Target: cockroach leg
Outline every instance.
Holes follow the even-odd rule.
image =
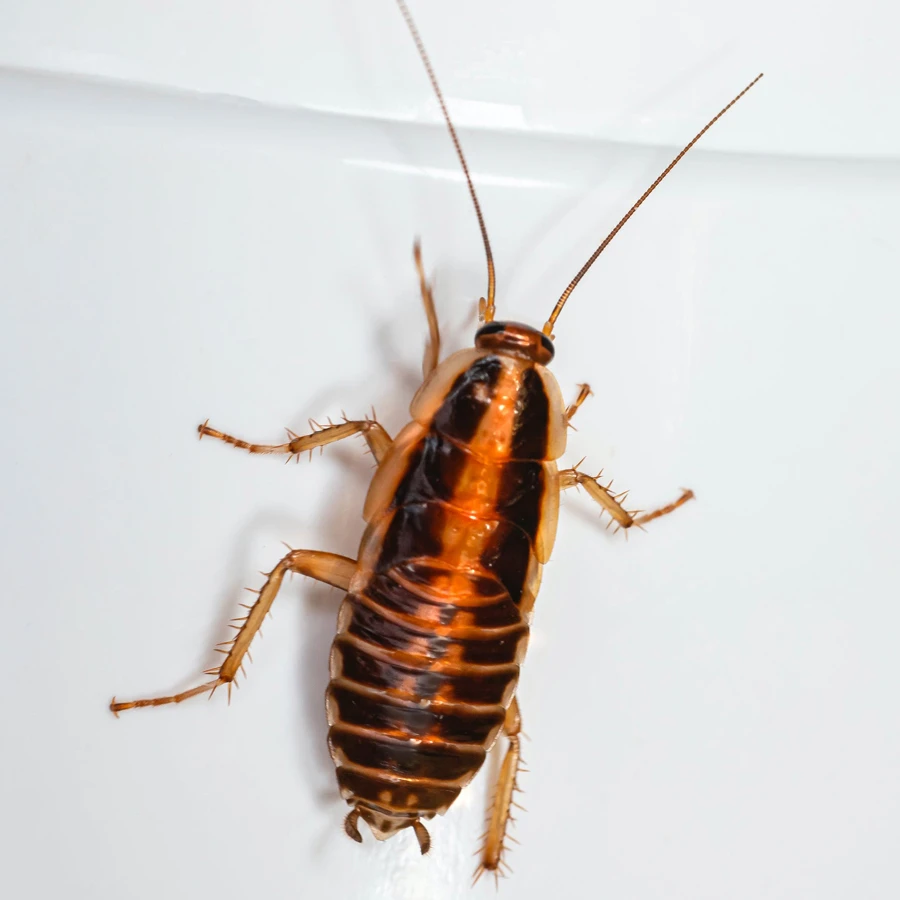
[[[506,849],[507,829],[512,820],[511,811],[514,793],[518,789],[517,778],[521,762],[520,740],[521,722],[517,698],[514,698],[507,712],[503,728],[507,738],[508,746],[497,780],[479,865],[475,870],[473,883],[477,881],[485,871],[493,872],[496,880],[505,865],[503,856]]]
[[[654,519],[659,518],[672,512],[690,500],[695,498],[693,491],[689,489],[682,489],[681,495],[674,501],[670,503],[651,511],[637,516],[633,522],[634,525],[640,527]]]
[[[338,588],[346,592],[356,568],[356,562],[350,558],[322,551],[293,550],[282,559],[271,572],[256,601],[249,609],[248,614],[240,619],[235,638],[224,645],[227,649],[216,648],[226,656],[220,667],[206,671],[215,678],[204,684],[179,694],[119,703],[114,697],[109,708],[117,717],[120,712],[129,709],[177,703],[200,694],[215,691],[220,685],[226,685],[229,693],[253,639],[270,609],[286,573],[291,572],[305,575]]]
[[[575,401],[566,408],[566,419],[570,422],[578,410],[588,397],[593,393],[588,383],[578,385],[579,393]]]
[[[629,511],[622,506],[620,500],[624,500],[628,492],[615,494],[610,490],[612,482],[607,485],[600,483],[599,476],[589,476],[575,468],[559,471],[561,491],[577,486],[584,487],[590,497],[600,505],[607,512],[620,528],[628,529],[634,526],[640,527],[652,520],[659,518],[672,512],[693,498],[693,490],[683,489],[680,497],[673,502],[649,512]]]
[[[392,439],[380,424],[372,418],[363,420],[346,420],[339,424],[330,423],[323,427],[317,427],[308,435],[299,436],[288,429],[289,442],[279,444],[260,444],[250,443],[219,431],[208,426],[208,421],[198,426],[199,437],[209,436],[251,453],[260,454],[287,454],[289,460],[293,455],[298,457],[304,452],[336,442],[357,434],[362,434],[376,461],[381,462],[392,443]]]
[[[423,361],[423,374],[426,379],[437,366],[440,356],[440,330],[431,287],[426,278],[422,261],[420,244],[417,239],[414,244],[414,258],[419,281],[422,298],[429,330],[429,335]]]

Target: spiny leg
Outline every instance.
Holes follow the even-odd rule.
[[[570,469],[560,471],[560,490],[565,490],[575,486],[582,486],[593,500],[603,507],[620,528],[640,527],[649,522],[672,512],[694,497],[693,490],[683,489],[680,497],[671,503],[646,513],[638,514],[639,511],[628,511],[621,505],[620,500],[624,500],[628,491],[616,495],[610,490],[612,482],[605,486],[599,481],[600,475],[590,476],[578,470],[577,466]]]
[[[257,444],[247,442],[212,428],[208,426],[208,421],[198,426],[199,437],[209,436],[251,453],[262,454],[270,454],[283,453],[288,455],[288,462],[295,454],[299,460],[300,454],[344,439],[357,434],[362,434],[376,461],[380,463],[392,443],[390,436],[376,420],[367,418],[363,420],[345,420],[339,424],[330,423],[326,426],[321,426],[310,420],[313,430],[309,435],[299,436],[286,428],[290,441],[280,444]]]
[[[578,385],[579,393],[575,401],[566,408],[566,419],[570,422],[578,410],[588,397],[592,395],[592,391],[588,383]]]
[[[238,630],[234,639],[224,644],[228,649],[215,648],[226,656],[221,665],[204,673],[215,676],[214,680],[178,694],[118,703],[114,697],[110,705],[111,711],[118,717],[119,712],[134,708],[156,706],[180,702],[194,696],[213,691],[222,684],[227,685],[230,700],[231,686],[242,667],[244,655],[249,656],[249,647],[271,607],[286,573],[291,572],[302,574],[347,591],[357,563],[348,557],[320,551],[293,550],[284,557],[269,574],[267,580],[253,606],[245,606],[249,611],[245,617],[235,620],[243,624],[231,626]]]
[[[429,329],[429,336],[426,346],[423,362],[423,374],[426,379],[436,367],[440,357],[440,330],[431,287],[426,278],[422,261],[420,244],[417,239],[414,244],[414,258],[418,276],[422,298]]]
[[[520,739],[521,721],[517,699],[514,698],[507,712],[503,728],[508,741],[508,747],[499,774],[495,788],[492,806],[481,854],[481,860],[475,871],[473,883],[477,881],[485,871],[492,871],[497,880],[502,869],[507,868],[503,858],[506,847],[507,831],[509,824],[513,820],[511,813],[514,792],[518,789],[517,778],[521,763]]]

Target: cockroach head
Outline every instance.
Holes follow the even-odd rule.
[[[527,359],[542,365],[548,364],[553,358],[555,353],[553,344],[549,337],[540,331],[522,323],[492,321],[481,327],[476,334],[475,346],[480,349],[488,349],[498,353],[516,356]]]

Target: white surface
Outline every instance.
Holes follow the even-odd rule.
[[[900,13],[884,0],[859,0],[849,9],[807,0],[765,0],[739,5],[711,0],[637,0],[617,4],[562,0],[551,5],[537,0],[455,0],[454,4],[418,2],[415,14],[460,126],[499,127],[653,143],[677,144],[728,95],[763,69],[777,84],[768,90],[763,120],[745,113],[707,138],[707,148],[811,155],[879,157],[900,155],[900,121],[894,113],[900,82],[896,43]],[[439,113],[415,58],[403,23],[388,0],[343,0],[333,3],[286,0],[185,0],[150,4],[139,0],[94,0],[90,2],[44,1],[0,4],[0,59],[8,65],[101,76],[256,99],[268,103],[436,122]]]
[[[343,836],[321,702],[338,593],[299,580],[285,587],[239,696],[111,718],[107,701],[193,685],[242,596],[290,545],[353,553],[370,463],[355,442],[292,468],[195,439],[199,420],[263,441],[315,418],[375,409],[395,433],[417,382],[424,330],[409,251],[421,234],[450,349],[471,342],[471,305],[485,283],[478,236],[455,161],[395,9],[385,3],[272,4],[247,21],[247,4],[85,5],[38,3],[0,9],[0,185],[3,567],[5,654],[0,860],[5,895],[18,898],[421,898],[494,896],[490,883],[468,888],[484,801],[482,778],[433,829],[434,853],[419,860],[409,835],[358,847]],[[597,392],[580,413],[567,458],[605,469],[644,507],[693,486],[699,502],[627,541],[604,532],[584,495],[564,498],[558,547],[547,570],[521,689],[530,770],[505,897],[715,898],[892,897],[900,891],[897,685],[898,328],[896,268],[900,169],[894,100],[900,71],[891,48],[896,23],[859,4],[849,19],[790,3],[772,7],[564,5],[549,23],[545,4],[415,5],[443,83],[470,125],[462,139],[476,174],[499,265],[499,314],[540,324],[573,272],[671,154],[627,140],[681,142],[782,45],[781,63],[716,129],[626,227],[572,298],[558,325],[556,373],[568,396],[586,378]],[[294,109],[42,73],[43,68],[278,101]],[[525,107],[521,124],[487,129],[470,101]],[[818,41],[790,41],[790,27],[813,14]]]

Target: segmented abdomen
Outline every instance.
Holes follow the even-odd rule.
[[[332,653],[332,680],[328,691],[329,741],[343,795],[393,814],[428,815],[445,810],[480,767],[502,723],[518,677],[518,666],[528,629],[507,591],[494,578],[449,570],[438,560],[428,558],[403,562],[373,577],[363,592],[346,596]]]
[[[398,436],[374,478],[363,512],[369,526],[362,540],[357,571],[342,605],[331,657],[331,681],[327,694],[330,746],[343,796],[352,804],[390,818],[388,825],[372,827],[381,838],[405,821],[444,812],[480,768],[501,727],[515,691],[541,571],[553,544],[558,502],[558,477],[555,459],[565,445],[565,417],[558,389],[535,363],[472,350],[452,357],[438,368],[412,404],[413,421]]]

